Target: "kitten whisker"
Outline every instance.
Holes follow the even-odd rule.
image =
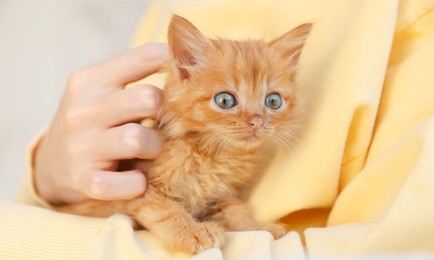
[[[198,146],[201,150],[202,155],[203,154],[212,154],[219,155],[221,149],[228,139],[227,135],[222,131],[216,131],[214,128],[212,134],[207,133],[204,137],[205,138],[200,138],[200,140],[198,144]],[[206,132],[206,130],[205,130],[201,132]]]
[[[273,144],[275,144],[279,153],[277,155],[279,156],[283,156],[289,152],[291,155],[292,156],[293,156],[293,152],[295,148],[295,144],[293,141],[295,137],[292,133],[289,133],[285,136],[287,136],[287,138],[283,138],[283,137],[278,135],[274,133],[271,133],[272,140],[274,141]]]
[[[229,138],[229,137],[225,135],[222,132],[220,136],[219,135],[221,142],[220,140],[219,145],[217,149],[216,154],[218,156],[220,155],[220,151],[221,147],[223,147],[223,144],[227,143],[226,142]],[[221,151],[223,152],[224,150],[223,148]]]

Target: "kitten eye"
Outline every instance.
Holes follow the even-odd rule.
[[[236,105],[236,101],[235,97],[231,94],[226,92],[223,92],[219,93],[214,96],[214,100],[215,104],[221,108],[225,109],[229,109],[235,106]]]
[[[276,110],[280,108],[282,104],[282,99],[280,95],[276,93],[272,93],[267,96],[265,100],[265,105],[270,108],[274,110]]]

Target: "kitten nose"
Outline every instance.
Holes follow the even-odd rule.
[[[263,121],[262,117],[258,115],[255,115],[250,119],[249,124],[253,131],[256,132],[257,130],[263,126]]]

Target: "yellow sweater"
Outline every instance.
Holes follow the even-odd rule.
[[[434,0],[332,0],[324,1],[304,0],[238,0],[187,0],[182,1],[155,1],[150,7],[139,30],[135,45],[149,41],[165,41],[167,24],[173,11],[187,18],[208,35],[234,39],[261,38],[271,39],[304,22],[316,22],[303,52],[299,69],[298,86],[308,110],[306,114],[307,127],[295,151],[283,161],[274,161],[257,187],[253,191],[250,202],[259,220],[281,219],[294,231],[274,242],[267,232],[227,232],[228,245],[222,249],[209,249],[194,259],[279,259],[332,258],[366,255],[434,255]],[[0,201],[0,258],[57,259],[149,259],[188,258],[189,256],[167,252],[153,235],[146,231],[133,232],[127,216],[116,215],[106,219],[93,218],[57,213],[45,208],[49,206],[35,194],[32,183],[32,154],[30,150],[28,179],[20,195],[21,201],[35,206]],[[153,77],[145,80],[161,86],[161,78]]]

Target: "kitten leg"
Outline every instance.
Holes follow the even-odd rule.
[[[243,231],[260,230],[269,231],[273,236],[276,239],[283,237],[287,233],[285,229],[282,224],[272,223],[260,223],[255,220],[252,212],[248,205],[244,202],[236,198],[229,198],[216,204],[213,208],[213,214],[210,219],[213,220],[218,221],[224,225],[228,230],[235,231]]]
[[[86,216],[97,217],[108,217],[114,214],[119,213],[125,213],[126,209],[127,203],[126,201],[109,201],[92,200],[84,202],[71,204],[53,208],[56,210],[56,211]]]
[[[136,199],[129,204],[128,213],[147,229],[159,237],[170,249],[191,254],[196,254],[204,250],[209,248],[222,246],[224,241],[224,231],[216,222],[196,222],[193,218],[180,204],[168,198],[151,187],[148,187],[143,197]]]

